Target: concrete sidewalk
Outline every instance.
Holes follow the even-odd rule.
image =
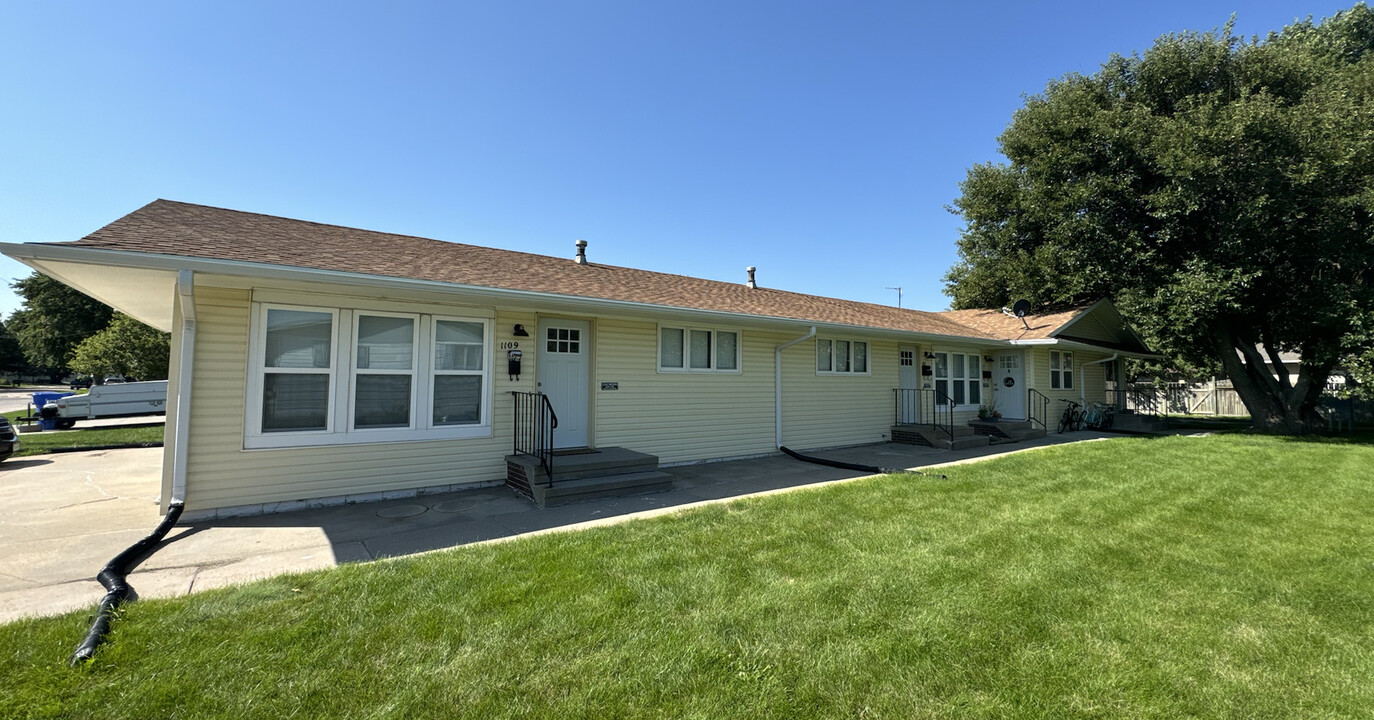
[[[176,526],[165,543],[129,576],[129,582],[142,597],[169,597],[294,572],[437,550],[535,533],[575,529],[676,511],[697,505],[863,477],[866,473],[810,464],[779,455],[762,458],[664,468],[674,476],[673,489],[656,494],[591,501],[542,510],[503,486],[260,516],[215,520]],[[51,615],[94,605],[105,591],[91,578],[110,558],[153,530],[159,519],[155,502],[159,489],[161,449],[151,448],[61,454],[11,460],[0,466],[0,544],[9,560],[0,570],[0,622],[31,615]],[[1081,432],[1033,441],[954,452],[897,444],[878,444],[811,453],[831,459],[891,468],[917,469],[977,460],[1051,445],[1112,437],[1104,434]]]

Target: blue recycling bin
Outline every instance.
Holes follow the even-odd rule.
[[[42,408],[47,404],[55,401],[60,398],[72,396],[76,393],[69,392],[37,392],[32,394],[34,406],[34,414],[40,416],[39,424],[43,431],[56,429],[57,417],[50,418],[41,417]]]

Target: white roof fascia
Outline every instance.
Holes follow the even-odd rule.
[[[1055,338],[1045,338],[1042,339],[1012,340],[1011,344],[1017,346],[1057,346],[1106,353],[1117,353],[1125,357],[1144,359],[1160,358],[1164,356],[1154,353],[1145,353],[1113,348],[1108,348],[1091,344]]]
[[[763,320],[806,328],[814,325],[826,329],[879,334],[908,339],[953,340],[992,345],[1006,345],[1008,341],[977,337],[973,335],[949,335],[785,317],[703,309],[494,287],[271,264],[50,244],[0,243],[0,253],[27,264],[26,260],[45,260],[174,271],[189,270],[199,273],[258,277],[270,279],[334,283],[371,287],[453,292],[459,291],[496,300],[534,301],[549,300],[595,308],[676,313],[734,322]]]

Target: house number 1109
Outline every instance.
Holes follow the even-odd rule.
[[[516,349],[519,347],[519,343],[516,341],[508,341],[500,343],[500,349]]]

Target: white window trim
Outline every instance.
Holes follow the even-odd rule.
[[[1073,380],[1078,371],[1074,367],[1073,351],[1049,350],[1049,360],[1050,390],[1074,390]],[[1064,368],[1063,355],[1069,355],[1069,368]],[[1064,374],[1067,370],[1069,381],[1066,385],[1064,381]],[[1060,380],[1059,386],[1055,387],[1055,378]],[[1059,364],[1059,368],[1054,368],[1055,364]]]
[[[742,374],[743,334],[740,329],[728,327],[709,327],[669,324],[660,324],[656,331],[656,340],[658,351],[656,357],[656,368],[659,373],[670,374]],[[692,331],[703,331],[711,333],[711,352],[709,368],[690,368],[690,337]],[[663,367],[663,333],[664,329],[679,330],[683,332],[682,367]],[[736,336],[735,369],[718,369],[718,357],[719,343],[715,335],[720,332],[732,333]]]
[[[490,317],[431,314],[362,308],[335,308],[254,301],[252,310],[244,435],[244,449],[264,449],[463,439],[492,437],[494,340],[494,319]],[[262,398],[265,373],[266,315],[271,308],[331,314],[334,327],[331,355],[328,421],[325,431],[262,432]],[[356,338],[357,317],[361,315],[412,317],[416,319],[412,385],[411,426],[406,428],[373,428],[357,429],[353,427]],[[479,424],[434,426],[432,410],[433,376],[432,372],[436,325],[435,320],[482,323],[484,330],[482,413]]]
[[[873,347],[870,341],[844,337],[818,337],[817,342],[814,362],[817,376],[840,376],[844,377],[857,376],[871,376],[873,361]],[[852,370],[844,371],[833,370],[835,366],[835,350],[837,342],[849,342],[849,366]],[[819,369],[819,340],[829,341],[831,345],[831,364],[832,370],[823,370]],[[854,349],[855,343],[863,343],[866,347],[866,367],[864,371],[853,371],[854,361]]]
[[[955,406],[955,411],[966,411],[975,410],[988,400],[984,396],[987,389],[983,387],[982,371],[984,363],[981,353],[972,351],[944,349],[936,348],[931,353],[935,355],[960,355],[965,356],[965,377],[957,379],[951,376],[940,377],[934,373],[938,370],[938,363],[932,360],[931,388],[936,388],[939,380],[943,379],[950,383],[959,382],[965,383],[965,396],[966,402]],[[966,401],[970,396],[968,389],[970,383],[977,383],[980,401],[976,403]],[[970,376],[967,362],[970,357],[975,358],[979,368]],[[947,369],[953,365],[947,357],[946,362]]]
[[[350,349],[351,359],[348,368],[347,410],[346,425],[348,433],[373,434],[393,432],[400,430],[412,431],[423,427],[417,423],[418,406],[427,393],[417,386],[421,385],[421,316],[417,314],[384,311],[354,310],[349,332],[351,341]],[[411,378],[410,413],[407,428],[356,428],[356,394],[354,390],[359,375],[384,375],[407,376]],[[412,319],[411,354],[411,367],[408,371],[381,369],[361,369],[357,367],[359,320],[363,316]]]

